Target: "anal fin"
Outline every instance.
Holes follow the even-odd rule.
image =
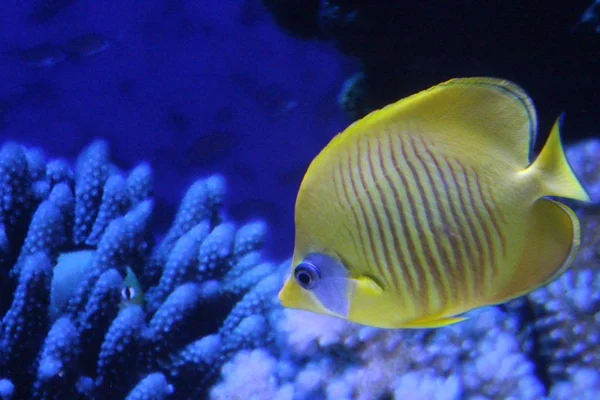
[[[564,273],[572,263],[580,244],[580,228],[578,219],[574,212],[567,206],[557,201],[541,198],[534,203],[529,225],[525,236],[526,242],[521,260],[513,268],[511,279],[494,293],[490,301],[497,304],[519,297],[551,282]]]
[[[467,317],[441,317],[437,318],[423,319],[411,321],[402,324],[401,328],[413,328],[417,329],[422,328],[436,328],[443,327],[457,323],[461,322],[468,319]]]

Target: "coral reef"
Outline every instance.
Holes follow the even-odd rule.
[[[266,225],[258,220],[239,227],[225,219],[220,210],[226,190],[224,179],[217,175],[197,181],[188,190],[170,229],[156,245],[152,231],[153,199],[153,178],[150,166],[142,163],[127,174],[110,162],[108,144],[98,139],[82,152],[74,169],[63,160],[47,161],[41,151],[13,143],[5,143],[0,150],[0,358],[0,399],[165,399],[172,394],[176,399],[203,398],[229,355],[241,349],[267,346],[270,340],[264,309],[271,306],[269,297],[277,283],[271,276],[274,266],[261,260],[260,252],[266,232]]]
[[[42,151],[7,142],[0,151],[0,399],[199,399],[380,399],[391,398],[469,400],[490,399],[597,399],[600,395],[600,213],[597,202],[577,209],[582,225],[583,246],[572,268],[555,282],[509,304],[472,311],[467,321],[445,328],[429,330],[388,330],[366,327],[326,316],[280,308],[276,295],[289,268],[289,260],[278,266],[263,261],[260,253],[267,226],[258,220],[238,227],[220,212],[226,190],[224,179],[217,175],[195,182],[186,192],[170,229],[156,242],[152,230],[152,169],[143,163],[126,174],[109,161],[108,145],[97,140],[82,152],[74,169],[64,160],[46,161]],[[567,148],[569,160],[595,201],[600,174],[593,140]]]
[[[600,156],[600,139],[594,138],[576,143],[568,148],[566,154],[570,164],[579,178],[582,182],[591,198],[590,206],[596,206],[600,205]]]
[[[544,385],[535,373],[536,366],[527,356],[518,335],[521,325],[517,317],[496,306],[469,313],[470,318],[467,322],[443,329],[433,330],[384,330],[361,326],[332,318],[294,310],[276,311],[277,329],[282,341],[279,348],[270,354],[259,350],[241,352],[223,367],[223,381],[212,390],[214,398],[237,398],[244,398],[249,392],[236,389],[242,373],[232,373],[246,367],[256,371],[265,371],[266,381],[245,384],[248,390],[264,390],[261,398],[317,399],[380,399],[385,398],[436,399],[541,399],[544,395]],[[253,377],[260,380],[261,374]]]
[[[576,266],[551,285],[503,307],[489,307],[471,312],[467,321],[446,328],[431,330],[385,330],[361,326],[329,317],[301,311],[273,309],[271,317],[279,339],[278,346],[268,346],[261,349],[241,351],[222,367],[222,379],[211,391],[213,399],[364,399],[483,399],[591,399],[600,397],[599,357],[600,273],[580,260]]]

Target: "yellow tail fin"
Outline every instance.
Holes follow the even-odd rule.
[[[534,162],[527,170],[533,174],[541,177],[542,196],[553,196],[567,198],[587,202],[591,201],[590,197],[577,178],[569,165],[560,140],[560,128],[564,114],[558,118],[554,124],[548,139],[538,157]]]

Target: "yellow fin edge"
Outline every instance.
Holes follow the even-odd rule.
[[[468,317],[443,317],[439,318],[421,319],[408,322],[402,324],[401,328],[410,328],[414,329],[427,328],[436,328],[443,327],[455,324],[464,321],[468,319]]]

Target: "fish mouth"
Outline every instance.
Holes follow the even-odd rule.
[[[286,296],[284,291],[283,288],[279,291],[278,296],[279,303],[280,302],[283,306],[287,302],[286,300]]]
[[[307,305],[307,294],[303,292],[304,290],[297,285],[289,278],[284,284],[278,294],[278,298],[282,306],[289,308],[302,309],[306,309]]]
[[[291,302],[292,295],[291,297],[289,286],[290,286],[288,281],[286,279],[286,281],[283,286],[280,290],[278,294],[278,297],[279,301],[283,306],[288,307]]]

